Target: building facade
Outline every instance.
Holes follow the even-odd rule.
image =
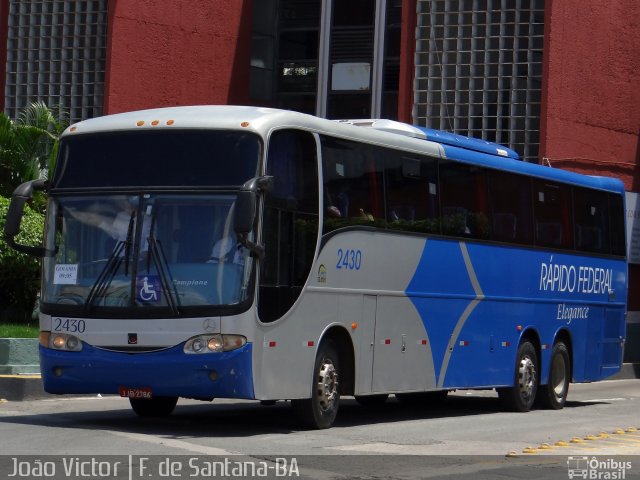
[[[348,0],[175,0],[0,0],[0,78],[4,88],[3,110],[12,117],[31,101],[40,100],[69,110],[72,120],[150,107],[202,104],[252,104],[292,109],[330,118],[389,118],[496,141],[517,150],[524,160],[588,174],[612,175],[622,179],[629,194],[628,230],[640,231],[637,195],[640,190],[640,45],[640,3],[635,0]],[[640,361],[640,238],[636,237],[630,265],[628,336],[627,361]]]

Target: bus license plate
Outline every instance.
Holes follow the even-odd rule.
[[[129,398],[138,399],[152,399],[152,389],[147,387],[141,388],[135,388],[120,386],[118,389],[120,396]]]

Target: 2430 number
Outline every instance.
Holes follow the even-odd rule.
[[[336,269],[358,270],[361,268],[362,260],[362,254],[361,250],[344,249],[337,249],[337,258]]]
[[[86,328],[85,321],[81,320],[61,318],[55,317],[57,318],[53,318],[53,331],[61,331],[73,333],[84,333]]]

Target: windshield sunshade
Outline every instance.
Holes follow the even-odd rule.
[[[260,144],[258,136],[245,132],[202,130],[164,130],[69,135],[62,138],[56,171],[51,189],[76,188],[161,187],[207,187],[238,186],[256,175]]]

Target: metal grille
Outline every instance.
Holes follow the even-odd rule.
[[[71,122],[101,115],[103,107],[107,20],[107,0],[88,0],[74,1],[52,0],[10,0],[8,31],[5,99],[5,112],[14,119],[21,109],[35,101],[41,100],[51,107],[59,105],[69,114]]]
[[[526,160],[538,161],[542,59],[544,24],[544,0],[417,0],[417,28],[415,93],[413,117],[416,124],[502,143],[513,148]]]

